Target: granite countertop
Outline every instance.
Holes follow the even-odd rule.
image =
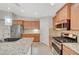
[[[79,54],[79,43],[63,43],[64,45],[68,47],[74,51]]]
[[[41,34],[39,33],[21,33],[24,34]]]
[[[32,39],[25,39],[27,40],[23,39],[21,39],[15,42],[6,42],[0,43],[0,55],[26,55],[31,47],[32,41]]]

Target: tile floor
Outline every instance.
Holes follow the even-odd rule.
[[[39,42],[36,43],[35,41],[32,45],[32,55],[52,55],[52,53],[49,47],[46,45],[42,43],[37,43]]]

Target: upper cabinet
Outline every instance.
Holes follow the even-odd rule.
[[[70,4],[65,4],[58,12],[57,10],[55,17],[53,18],[53,22],[54,24],[53,25],[55,29],[63,29],[70,30],[70,26],[71,14],[71,5],[73,4],[68,3]]]
[[[68,15],[68,5],[66,5],[60,9],[56,14],[57,18],[57,21],[60,22],[69,18]]]
[[[40,21],[24,21],[24,25],[23,23],[25,29],[40,29]]]
[[[11,23],[19,25],[23,25],[23,20],[13,20],[13,22]]]
[[[24,29],[40,29],[40,21],[30,21],[18,20],[14,20],[13,19],[12,24],[18,25],[22,25]]]
[[[79,30],[79,4],[77,2],[75,5],[74,3],[71,7],[71,30]]]

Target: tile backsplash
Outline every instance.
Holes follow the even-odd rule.
[[[35,33],[38,34],[40,33],[40,30],[38,29],[26,29],[25,28],[24,33],[29,34]]]
[[[60,30],[53,30],[51,27],[49,30],[49,35],[53,37],[60,36],[61,36],[61,34],[62,32],[67,33],[71,33],[77,35],[78,43],[79,41],[79,31],[72,31]]]

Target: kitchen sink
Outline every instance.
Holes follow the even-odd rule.
[[[7,42],[11,42],[16,41],[22,38],[5,38],[4,41]]]

